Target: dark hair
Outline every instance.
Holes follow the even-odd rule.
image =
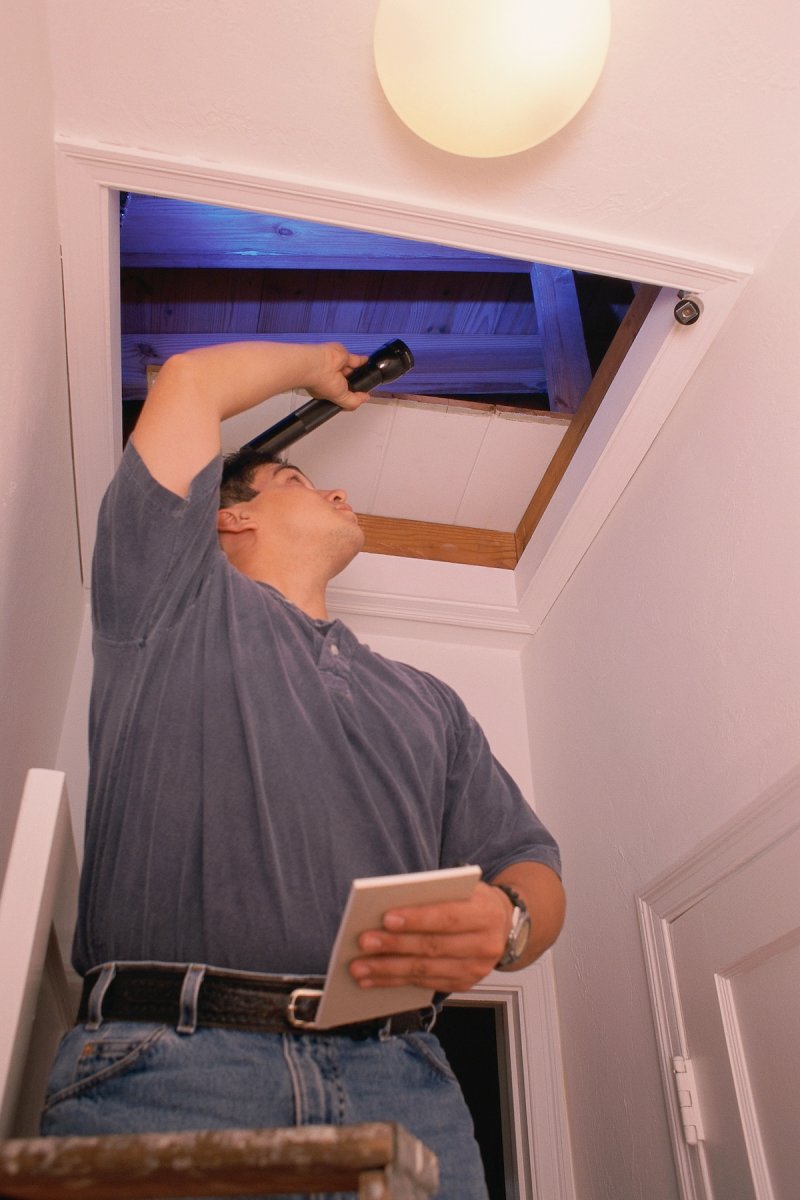
[[[282,463],[282,459],[278,455],[261,451],[245,446],[225,457],[220,486],[219,508],[224,508],[253,499],[258,493],[252,484],[255,473],[262,465]]]

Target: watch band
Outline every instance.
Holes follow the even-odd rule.
[[[507,895],[513,907],[511,924],[504,952],[497,964],[495,969],[502,969],[516,963],[522,956],[529,940],[531,929],[531,920],[529,911],[524,900],[515,889],[504,883],[496,883],[491,885],[498,888]]]

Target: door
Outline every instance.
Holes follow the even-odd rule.
[[[683,1015],[687,1052],[693,1066],[704,1135],[703,1146],[711,1195],[718,1200],[797,1200],[800,1177],[800,880],[800,830],[796,830],[714,885],[706,895],[670,924],[676,981]]]
[[[796,1200],[800,1173],[800,901],[800,764],[655,881],[637,900],[679,1190],[683,1200]]]

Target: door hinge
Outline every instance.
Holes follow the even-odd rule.
[[[673,1057],[672,1061],[678,1102],[685,1140],[690,1145],[695,1145],[705,1138],[692,1060],[679,1055]]]

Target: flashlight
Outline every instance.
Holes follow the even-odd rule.
[[[248,448],[275,455],[343,410],[331,401],[314,398],[246,444]],[[370,391],[381,384],[393,381],[409,371],[414,365],[413,356],[408,346],[399,338],[378,348],[365,363],[353,370],[347,381],[349,391]]]

